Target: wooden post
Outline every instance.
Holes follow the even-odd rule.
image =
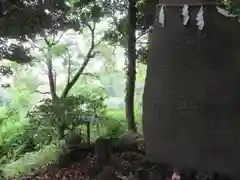
[[[91,144],[91,134],[90,127],[91,129],[90,125],[91,127],[90,122],[87,122],[86,127],[87,125],[87,138],[88,144]]]

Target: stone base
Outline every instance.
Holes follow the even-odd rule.
[[[163,164],[154,164],[150,162],[145,161],[142,165],[142,167],[137,170],[137,178],[140,180],[178,180],[178,178],[186,180],[234,180],[232,179],[227,177],[223,175],[220,175],[216,173],[209,173],[201,172],[197,170],[175,170],[175,169]],[[173,174],[176,172],[178,172],[179,176],[177,175],[176,179],[175,177],[174,179]]]

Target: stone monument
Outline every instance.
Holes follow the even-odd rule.
[[[151,43],[148,61],[147,62],[147,73],[143,98],[143,128],[145,139],[147,143],[147,159],[155,163],[165,163],[177,168],[193,168],[209,172],[215,172],[228,175],[233,178],[240,177],[240,144],[238,140],[240,136],[240,37],[239,24],[235,17],[224,14],[217,7],[214,1],[188,0],[161,0],[157,6],[157,13],[151,38]]]

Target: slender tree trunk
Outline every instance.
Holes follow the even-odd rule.
[[[126,105],[126,116],[128,123],[128,127],[129,131],[137,132],[135,131],[137,131],[134,114],[134,93],[135,89],[136,71],[136,34],[135,36],[137,19],[136,16],[137,10],[136,5],[136,1],[138,0],[129,0],[128,17],[129,17],[128,24],[128,55],[127,72],[127,76],[126,93],[126,97],[125,101]]]
[[[74,85],[83,73],[89,62],[94,57],[96,53],[93,52],[96,45],[95,42],[95,23],[92,28],[89,24],[88,27],[91,32],[91,45],[86,56],[82,65],[76,73],[72,79],[72,80],[69,79],[70,75],[70,69],[67,70],[69,70],[68,75],[68,81],[65,87],[61,96],[61,98],[63,98],[67,97],[67,96]],[[70,68],[70,63],[69,66]]]
[[[82,66],[81,67],[77,72],[71,81],[69,81],[66,85],[61,97],[63,98],[67,97],[68,94],[74,85],[80,77],[84,71],[92,57],[90,56],[92,55],[88,54],[85,59]],[[92,49],[93,49],[92,47],[91,51],[92,53]]]
[[[56,72],[53,72],[53,68],[52,59],[51,55],[50,58],[48,53],[47,58],[47,62],[48,76],[50,91],[51,96],[52,100],[52,102],[53,102],[58,99],[60,98],[57,96],[56,89]],[[65,125],[63,124],[58,127],[58,129],[59,139],[63,139],[64,137],[64,135]],[[61,118],[59,118],[59,122],[61,122]]]
[[[47,55],[46,53],[45,55],[47,62],[46,62],[48,73],[48,78],[50,91],[51,97],[53,101],[57,99],[58,99],[58,97],[56,91],[56,74],[53,73],[53,69],[52,58],[50,50],[52,47],[53,45],[54,47],[53,43],[49,42],[47,38],[44,38],[44,40],[46,44],[48,47]]]
[[[48,76],[50,91],[50,95],[51,93],[52,100],[54,100],[58,98],[57,96],[56,89],[56,79],[54,77],[53,72],[52,59],[48,57],[47,58],[47,62]]]

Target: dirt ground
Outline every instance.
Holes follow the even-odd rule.
[[[67,167],[55,167],[42,172],[40,172],[33,176],[26,177],[22,177],[22,180],[34,179],[39,180],[96,180],[94,179],[101,180],[127,180],[134,179],[134,173],[135,169],[134,164],[135,166],[138,162],[138,161],[142,159],[142,155],[133,153],[134,152],[127,152],[119,154],[115,154],[113,158],[118,167],[117,167],[113,164],[109,164],[103,167],[99,167],[96,162],[96,157],[95,155],[90,153],[87,157],[78,162],[75,162]],[[129,160],[128,156],[132,157]]]
[[[197,171],[194,171],[194,174],[191,174],[192,171],[181,172],[181,179],[178,174],[174,172],[173,168],[169,167],[156,166],[152,171],[150,167],[150,171],[154,173],[151,173],[149,177],[149,173],[144,174],[146,168],[148,172],[149,172],[145,165],[144,171],[139,171],[139,169],[143,167],[144,158],[145,154],[145,144],[143,140],[138,141],[127,138],[126,139],[115,141],[115,140],[111,142],[103,140],[99,140],[93,145],[88,148],[83,149],[81,148],[75,148],[68,153],[61,157],[58,164],[51,165],[44,169],[39,170],[38,172],[33,175],[29,176],[23,176],[14,179],[17,180],[178,180],[182,179],[187,180],[231,180],[228,178],[216,176],[213,174],[202,174]]]
[[[59,164],[54,164],[44,169],[39,170],[38,172],[30,176],[26,176],[18,177],[17,180],[21,179],[22,180],[136,180],[136,170],[141,163],[144,157],[144,143],[138,143],[133,145],[130,143],[132,145],[127,145],[126,147],[107,150],[106,144],[101,147],[97,147],[97,149],[95,144],[94,147],[87,149],[75,149],[62,157],[61,158]]]

